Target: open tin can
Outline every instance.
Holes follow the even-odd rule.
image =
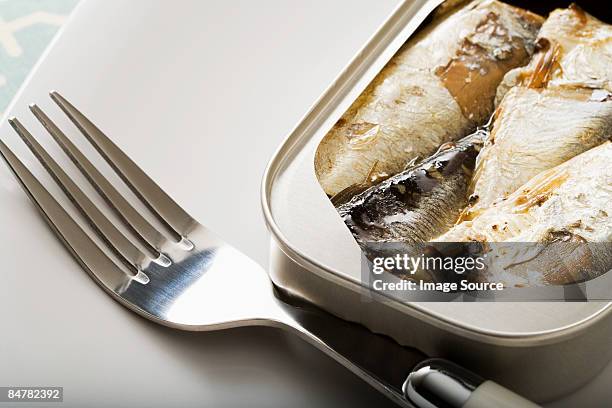
[[[405,302],[371,296],[362,282],[361,250],[321,187],[315,174],[314,163],[316,149],[327,132],[397,51],[441,5],[441,0],[407,0],[402,2],[305,116],[276,153],[269,165],[263,180],[262,199],[265,218],[272,235],[270,267],[271,279],[280,290],[315,304],[331,313],[344,319],[362,324],[373,332],[388,335],[403,345],[414,347],[433,357],[448,358],[529,398],[540,402],[555,399],[582,386],[605,366],[612,356],[612,304],[608,302],[524,302],[517,303]],[[557,7],[568,7],[568,1],[531,2],[510,0],[505,2],[545,15]],[[603,3],[588,0],[581,5],[596,17],[608,22],[612,20],[612,10]]]

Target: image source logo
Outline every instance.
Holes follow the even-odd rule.
[[[523,300],[527,301],[548,300],[612,300],[612,274],[608,274],[612,260],[612,243],[596,243],[557,241],[546,243],[519,243],[515,242],[491,243],[461,242],[457,243],[439,242],[414,244],[373,242],[363,246],[362,263],[362,282],[373,291],[409,301],[424,301],[465,300],[472,301],[476,298],[489,301]]]

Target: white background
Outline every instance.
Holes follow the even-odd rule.
[[[79,145],[86,147],[78,133],[49,102],[45,92],[57,88],[82,109],[191,214],[263,265],[267,264],[268,238],[259,207],[259,182],[268,159],[286,135],[396,5],[394,0],[218,1],[87,0],[80,5],[55,46],[27,84],[12,109],[63,164],[68,162],[26,111],[28,102],[39,102]],[[65,387],[65,407],[123,406],[294,407],[334,406],[381,407],[389,402],[345,370],[304,343],[276,331],[264,329],[242,329],[219,333],[185,333],[158,327],[126,311],[97,288],[54,237],[5,167],[0,165],[0,224],[2,236],[0,251],[0,385],[52,385]],[[610,394],[603,376],[578,395],[558,406],[599,406]],[[0,137],[20,154],[43,180],[49,180],[5,123],[1,124]]]

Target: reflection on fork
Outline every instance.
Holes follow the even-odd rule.
[[[54,231],[94,280],[114,298],[130,309],[149,319],[168,326],[188,330],[210,330],[249,325],[264,325],[287,329],[313,344],[402,406],[411,406],[402,395],[401,386],[410,371],[424,356],[417,351],[401,347],[390,339],[372,334],[365,329],[318,311],[314,312],[291,306],[277,298],[265,271],[251,259],[220,239],[194,219],[175,202],[141,169],[88,119],[57,92],[51,92],[51,97],[105,160],[157,219],[163,228],[156,227],[140,214],[37,105],[30,105],[31,111],[115,214],[128,232],[129,237],[117,228],[16,118],[8,120],[13,128],[87,221],[93,232],[104,243],[104,248],[98,245],[63,208],[6,145],[0,140],[0,153]]]

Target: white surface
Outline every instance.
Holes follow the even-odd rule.
[[[28,102],[40,103],[77,144],[92,152],[76,131],[51,104],[45,93],[56,88],[80,107],[192,215],[261,263],[266,264],[268,239],[259,208],[259,182],[266,163],[280,141],[393,8],[394,1],[225,1],[87,0],[77,10],[76,15],[16,101],[11,113],[20,117],[64,163],[68,163],[27,111]],[[342,368],[301,342],[271,330],[243,329],[220,333],[183,333],[152,325],[113,302],[87,277],[51,233],[3,164],[0,168],[0,224],[2,228],[0,283],[0,385],[53,385],[65,387],[65,407],[122,406],[165,407],[304,406],[384,406],[388,402]],[[575,399],[582,407],[598,405],[608,393],[606,382],[599,379]],[[0,135],[46,181],[50,180],[4,122]]]

